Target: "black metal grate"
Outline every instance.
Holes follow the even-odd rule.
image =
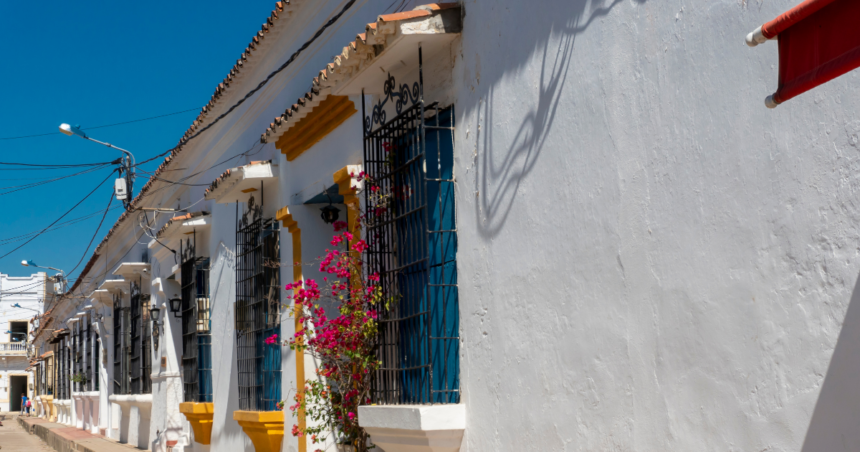
[[[130,282],[130,325],[129,329],[130,339],[129,353],[130,359],[130,394],[142,394],[142,388],[141,373],[143,366],[142,342],[141,338],[143,329],[142,323],[142,296],[140,286],[137,282]]]
[[[77,376],[80,372],[80,354],[81,350],[80,341],[81,337],[80,332],[80,318],[78,321],[73,323],[72,331],[73,330],[71,345],[72,345],[71,350],[72,361],[71,368],[71,376]],[[71,392],[80,392],[79,383],[71,380]]]
[[[114,372],[113,376],[114,384],[113,393],[121,395],[129,393],[129,364],[128,343],[129,337],[128,333],[129,315],[129,309],[126,307],[115,307],[114,312]],[[115,297],[114,306],[118,305],[121,301]]]
[[[374,184],[380,186],[380,191],[366,190],[366,239],[369,246],[365,256],[367,272],[378,273],[385,295],[393,300],[388,311],[381,309],[380,332],[377,353],[381,363],[372,385],[372,401],[379,404],[459,403],[460,398],[459,375],[459,310],[456,275],[456,233],[454,203],[453,153],[453,109],[441,109],[437,104],[425,105],[423,99],[423,76],[419,75],[415,104],[374,130],[372,126],[385,117],[379,113],[387,99],[382,100],[374,110],[374,116],[365,116],[365,170]],[[393,78],[389,77],[385,91],[388,97],[402,96],[409,92],[405,84],[398,90]]]
[[[93,391],[100,391],[100,383],[99,379],[100,375],[100,366],[99,364],[101,348],[101,343],[100,338],[98,333],[95,333],[94,348],[94,353],[92,359],[92,365],[94,370],[93,385]]]
[[[180,251],[183,258],[181,271],[182,293],[182,318],[183,352],[182,356],[184,395],[185,402],[212,402],[211,351],[211,332],[209,286],[209,260],[205,258],[197,258],[195,252],[196,235],[188,239]]]
[[[151,335],[149,329],[149,306],[150,296],[141,293],[140,281],[131,281],[130,286],[130,324],[129,328],[130,340],[130,394],[147,394],[151,392],[151,379],[150,375],[151,363]]]
[[[93,342],[94,340],[93,329],[91,325],[92,321],[91,314],[88,312],[85,318],[86,324],[86,356],[84,357],[85,361],[86,391],[93,391],[93,377],[92,373],[93,363]]]
[[[279,223],[272,219],[262,220],[262,207],[255,205],[253,196],[248,204],[248,210],[237,223],[237,251],[236,255],[237,287],[237,297],[235,312],[238,358],[238,369],[239,405],[241,410],[260,411],[274,411],[281,397],[281,347],[277,345],[265,345],[265,338],[280,333],[280,298],[279,267],[268,264],[280,262],[279,241]]]

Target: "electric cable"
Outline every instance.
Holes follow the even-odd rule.
[[[307,41],[297,50],[279,67],[270,73],[255,87],[249,91],[239,100],[211,122],[187,138],[182,139],[178,145],[152,158],[140,163],[142,164],[166,155],[195,138],[219,122],[261,89],[275,76],[284,70],[291,64],[330,27],[344,14],[353,6],[356,0],[349,0],[340,11],[319,28],[311,38]]]
[[[151,120],[160,118],[180,114],[201,109],[199,107],[161,115],[151,117],[128,121],[117,123],[84,128],[81,130],[89,130],[110,127],[127,124]],[[59,134],[62,132],[56,131],[55,132],[13,137],[6,137],[0,138],[0,140],[11,140],[27,138],[46,136]]]
[[[70,213],[87,199],[106,182],[112,176],[114,171],[113,171],[90,192],[82,199],[57,219],[45,228],[35,235],[14,249],[0,256],[0,260],[1,260],[29,243],[38,237],[63,218]]]
[[[45,232],[49,232],[79,223],[102,213],[102,211],[98,211],[86,215],[62,222]],[[39,231],[34,231],[28,233],[2,239],[0,239],[0,246],[2,246],[23,240],[35,234],[39,234]],[[115,210],[123,206],[119,205],[110,208],[110,210]]]
[[[80,260],[69,272],[70,273],[74,272],[87,256],[89,250],[105,219],[107,214],[110,210],[110,206],[113,201],[114,197],[114,193],[110,193],[109,201],[105,209],[99,224],[96,229],[87,246]]]
[[[103,162],[80,164],[37,164],[27,163],[5,162],[0,162],[0,165],[22,166],[37,167],[67,168],[76,167],[95,166],[99,166],[112,164],[116,164],[120,163],[121,159],[117,159],[109,162]]]
[[[33,182],[35,183],[21,185],[14,189],[10,190],[0,193],[0,196],[6,195],[12,193],[44,185],[60,180],[88,173],[97,171],[105,168],[110,165],[103,165],[103,166],[91,168],[80,172],[40,182]]]

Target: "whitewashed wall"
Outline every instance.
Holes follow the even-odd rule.
[[[5,332],[10,330],[9,322],[16,321],[28,322],[28,328],[32,328],[29,322],[32,318],[42,312],[46,293],[46,273],[38,272],[26,277],[14,277],[0,273],[0,342],[11,342],[11,337]],[[33,372],[24,371],[30,362],[25,354],[24,356],[0,356],[0,411],[9,411],[11,400],[20,398],[20,394],[10,394],[10,375],[26,375],[28,379],[27,390],[27,396],[31,398],[34,392],[28,388],[30,384],[35,384]],[[11,307],[18,303],[23,309]],[[29,333],[26,340],[30,340]]]
[[[858,92],[860,81],[857,71],[768,111],[762,102],[777,84],[777,47],[774,41],[750,50],[743,43],[744,34],[798,3],[792,0],[758,1],[549,0],[538,2],[467,0],[461,50],[453,77],[458,89],[456,147],[463,385],[468,417],[464,450],[468,452],[507,450],[716,450],[779,451],[855,450],[860,441],[858,345],[858,239]]]

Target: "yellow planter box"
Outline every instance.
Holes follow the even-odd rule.
[[[284,433],[284,411],[278,411],[256,412],[254,411],[233,411],[233,418],[237,421],[254,445],[256,452],[280,452]]]
[[[204,403],[184,402],[180,404],[180,411],[189,421],[194,432],[195,441],[203,445],[209,445],[211,441],[211,436],[214,413],[214,403]]]
[[[40,397],[41,399],[46,406],[46,419],[50,422],[55,422],[57,418],[56,410],[53,404],[53,395],[44,395]]]

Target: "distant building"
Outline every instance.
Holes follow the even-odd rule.
[[[13,277],[0,273],[0,411],[19,411],[21,407],[21,395],[26,392],[28,399],[34,395],[35,376],[30,362],[35,353],[30,346],[30,333],[34,328],[33,321],[42,311],[44,301],[51,291],[47,285],[47,278],[45,273],[40,272],[26,277]]]

